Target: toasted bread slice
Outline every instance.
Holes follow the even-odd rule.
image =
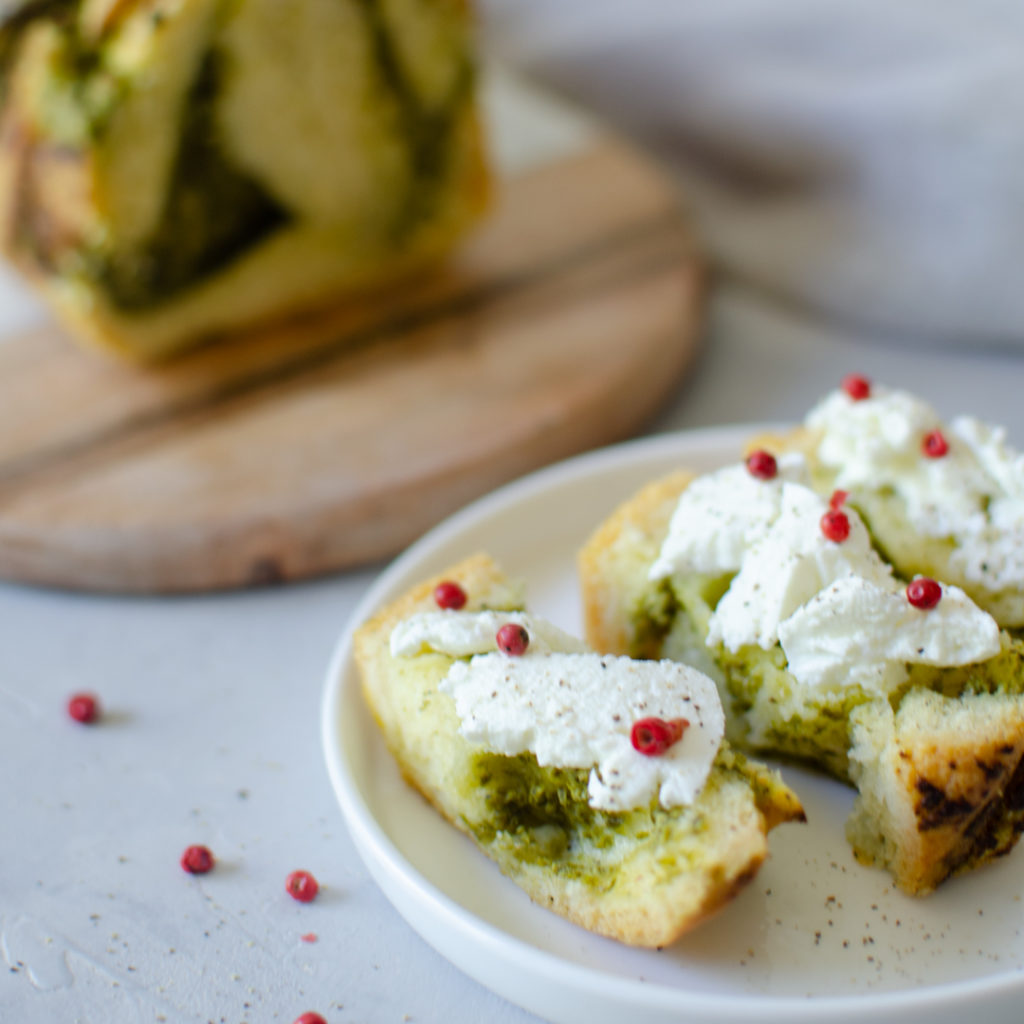
[[[776,773],[748,761],[723,742],[706,784],[694,803],[666,810],[656,801],[624,813],[593,810],[587,800],[587,771],[541,767],[532,753],[508,756],[487,751],[463,738],[453,698],[440,687],[455,659],[429,650],[410,657],[393,655],[388,644],[394,627],[416,613],[436,610],[432,592],[440,580],[456,580],[470,597],[465,610],[522,610],[522,595],[490,558],[479,554],[420,584],[383,609],[357,631],[354,648],[367,701],[405,778],[452,824],[473,838],[481,849],[535,901],[589,930],[634,946],[665,946],[727,903],[753,878],[767,854],[766,833],[777,824],[804,818],[800,803]]]
[[[766,651],[752,646],[735,654],[706,644],[709,616],[728,585],[728,578],[698,578],[651,581],[647,576],[664,540],[676,503],[693,476],[682,471],[651,483],[618,508],[593,533],[578,556],[587,642],[602,652],[683,660],[701,669],[718,681],[727,717],[727,737],[741,749],[805,762],[861,789],[847,832],[859,860],[889,868],[900,888],[911,893],[927,893],[946,878],[985,862],[1011,849],[1024,825],[1021,792],[1024,762],[1024,644],[1003,633],[1001,653],[985,662],[946,669],[914,665],[907,683],[885,700],[854,686],[839,694],[805,697],[796,711],[792,703],[793,684],[781,647]]]

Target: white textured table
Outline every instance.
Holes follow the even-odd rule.
[[[373,577],[367,572],[277,589],[178,599],[119,599],[0,586],[0,745],[4,782],[0,794],[0,1019],[25,1024],[105,1024],[293,1021],[303,1010],[316,1009],[332,1024],[347,1022],[479,1022],[518,1024],[534,1019],[464,977],[417,937],[379,893],[353,850],[330,789],[318,743],[318,711],[326,664],[348,614]],[[992,353],[954,354],[886,346],[882,341],[819,331],[729,287],[715,298],[707,346],[696,370],[653,429],[660,431],[730,422],[792,418],[849,370],[926,393],[945,414],[969,409],[1006,424],[1015,443],[1024,445],[1024,357]],[[95,690],[107,711],[101,723],[85,728],[66,717],[65,700],[75,690]],[[301,866],[313,872],[325,888],[314,904],[297,904],[283,891],[286,873]],[[198,879],[184,874],[177,862],[185,846],[208,844],[220,859],[215,872]]]

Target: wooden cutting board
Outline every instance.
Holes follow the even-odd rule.
[[[652,162],[624,141],[521,84],[499,79],[489,87],[487,107],[501,178],[494,212],[446,266],[399,289],[219,344],[156,371],[134,368],[76,349],[52,323],[7,336],[0,345],[0,577],[31,583],[104,591],[169,592],[240,586],[321,574],[391,557],[447,514],[505,481],[555,460],[635,434],[672,393],[695,353],[702,275],[676,188]]]

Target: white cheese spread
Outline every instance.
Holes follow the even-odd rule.
[[[588,652],[582,644],[544,620],[520,613],[449,612],[419,615],[397,625],[391,636],[392,653],[402,657],[434,649],[465,660],[454,661],[440,689],[453,697],[464,737],[493,752],[511,756],[532,751],[541,766],[590,769],[587,800],[595,809],[621,812],[647,805],[656,794],[663,808],[692,804],[703,789],[724,734],[724,713],[715,683],[696,670],[674,662],[640,661]],[[637,720],[651,717],[689,722],[680,739],[661,754],[652,757],[638,752],[631,743],[631,728]],[[523,624],[532,637],[526,654],[515,658],[495,651],[494,633],[509,620]],[[567,645],[558,650],[561,637]]]
[[[858,684],[866,690],[886,694],[907,680],[906,664],[945,666],[969,664],[995,656],[1000,650],[999,627],[991,616],[976,606],[960,588],[944,584],[938,605],[924,611],[909,604],[903,586],[877,583],[856,575],[846,575],[820,591],[779,625],[779,636],[791,673],[805,685],[838,688]]]
[[[851,528],[848,538],[839,544],[825,538],[819,522],[827,509],[826,503],[805,485],[783,483],[777,516],[745,552],[737,573],[711,618],[708,643],[721,643],[732,652],[751,642],[767,650],[779,641],[779,624],[836,579],[852,575],[889,585],[891,571],[872,548],[866,527],[853,510],[845,510]]]
[[[805,425],[818,435],[816,458],[835,475],[835,485],[850,492],[854,501],[890,491],[900,497],[908,524],[899,533],[899,546],[912,549],[924,537],[950,542],[935,571],[950,581],[966,588],[985,604],[990,594],[994,599],[990,605],[1008,626],[1024,624],[1024,602],[1019,595],[1024,589],[1024,456],[1007,445],[1004,431],[969,417],[958,417],[946,425],[927,403],[903,391],[874,386],[869,397],[856,401],[840,389],[830,394],[808,414]],[[924,437],[938,429],[948,444],[948,452],[932,459],[921,452]],[[1014,592],[1009,598],[997,599],[1005,591]],[[928,550],[932,562],[936,557],[934,546]],[[911,549],[904,560],[918,556]]]
[[[778,459],[778,474],[770,480],[756,479],[741,463],[697,478],[683,492],[671,521],[669,531],[658,558],[650,570],[650,578],[657,579],[681,572],[704,574],[735,571],[739,568],[746,550],[765,533],[777,517],[785,482],[807,482],[806,464],[800,455],[784,455]]]
[[[656,793],[663,808],[691,804],[702,790],[724,734],[724,715],[715,683],[695,670],[673,662],[647,662],[612,656],[550,653],[511,658],[500,654],[483,654],[453,665],[440,688],[454,697],[464,737],[496,752],[512,756],[530,750],[542,766],[591,769],[587,795],[591,807],[620,812],[648,804]],[[689,723],[680,740],[659,755],[649,757],[633,748],[630,735],[633,722],[650,716],[668,720],[683,718]]]
[[[397,624],[390,637],[390,649],[393,656],[410,656],[430,651],[456,657],[465,657],[479,653],[498,651],[496,636],[502,626],[509,623],[523,626],[530,636],[530,649],[534,651],[586,651],[590,649],[582,642],[546,620],[517,611],[494,611],[466,612],[451,610],[438,610],[415,615]]]
[[[798,468],[789,462],[786,475],[763,481],[753,478],[741,464],[704,476],[682,495],[660,556],[650,572],[654,579],[668,572],[736,573],[711,616],[707,644],[734,652],[750,644],[767,650],[780,643],[791,675],[803,686],[834,688],[857,683],[872,692],[887,693],[906,678],[906,664],[961,665],[991,658],[1001,650],[997,623],[956,587],[945,587],[937,608],[922,612],[908,604],[904,585],[892,578],[891,570],[872,547],[866,527],[853,508],[842,507],[850,526],[848,537],[840,542],[827,539],[820,525],[830,503],[799,481]],[[751,501],[751,483],[768,493]],[[752,505],[757,511],[752,517],[744,511]],[[695,523],[694,535],[689,535],[689,523]],[[703,483],[694,499],[696,483]]]

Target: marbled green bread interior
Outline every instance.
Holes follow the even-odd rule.
[[[695,575],[665,579],[645,587],[633,610],[633,657],[669,657],[699,667],[717,681],[726,710],[728,737],[743,749],[795,759],[824,769],[843,781],[849,781],[850,715],[856,707],[882,698],[855,685],[836,690],[812,690],[800,686],[788,671],[784,653],[778,645],[768,650],[749,644],[732,653],[720,645],[707,647],[708,622],[732,577]],[[1001,653],[981,663],[955,667],[909,666],[909,679],[887,698],[895,711],[909,692],[922,687],[951,697],[963,694],[1024,694],[1024,643],[1007,635]]]
[[[752,794],[754,803],[768,813],[779,780],[770,771],[749,761],[725,743],[715,760],[707,786],[694,805],[666,810],[653,801],[648,806],[625,812],[609,812],[592,809],[587,800],[587,771],[541,767],[531,753],[512,757],[484,752],[475,754],[463,779],[464,795],[483,794],[479,817],[467,823],[477,841],[507,870],[514,864],[542,865],[561,876],[600,890],[613,889],[627,860],[648,861],[652,848],[661,851],[651,863],[655,879],[667,880],[684,873],[713,869],[716,828],[711,820],[722,805],[736,799],[727,792]]]
[[[395,689],[408,716],[415,705],[419,727],[396,741],[415,745],[394,750],[400,763],[430,765],[430,774],[444,773],[437,781],[438,796],[491,858],[514,877],[524,870],[538,869],[598,891],[610,891],[634,872],[650,876],[651,884],[664,884],[687,874],[714,873],[732,808],[758,809],[773,824],[779,819],[776,801],[785,802],[787,792],[776,772],[752,762],[723,742],[702,793],[693,805],[664,809],[654,796],[649,805],[623,812],[602,811],[589,806],[587,790],[589,770],[540,766],[532,752],[513,756],[495,753],[461,740],[453,699],[438,689],[453,660],[444,655],[424,654],[415,657],[389,659],[389,671],[397,682]],[[436,752],[443,747],[447,754],[442,760]]]

